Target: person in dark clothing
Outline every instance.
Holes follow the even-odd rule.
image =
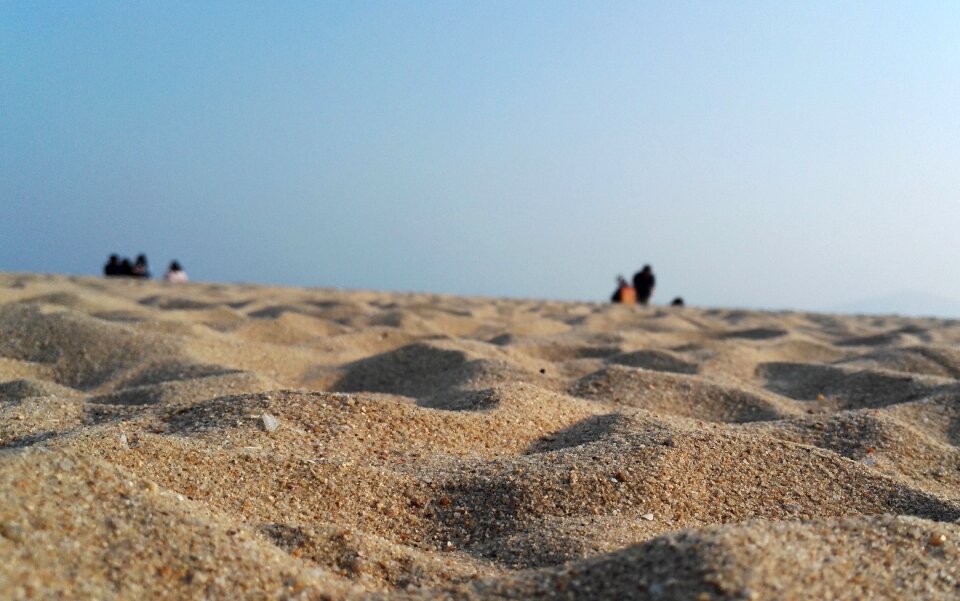
[[[150,274],[148,268],[146,254],[139,254],[133,266],[133,270],[132,275],[135,277],[150,278]]]
[[[104,276],[117,276],[121,275],[121,264],[118,255],[114,254],[111,254],[107,263],[104,267]]]
[[[681,307],[685,306],[685,303],[682,297],[675,297],[671,303],[671,306],[676,307]]]
[[[121,262],[117,275],[122,276],[132,277],[134,274],[134,268],[132,263],[128,258],[124,258]]]
[[[641,271],[636,273],[633,277],[633,285],[636,292],[637,300],[640,304],[644,305],[648,304],[649,300],[653,293],[655,286],[655,277],[649,264],[643,266]]]
[[[636,293],[633,287],[630,286],[623,276],[617,276],[617,288],[611,298],[611,302],[615,303],[630,304],[634,304],[636,301]]]

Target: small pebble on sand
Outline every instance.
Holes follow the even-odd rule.
[[[275,417],[268,413],[263,413],[261,417],[264,428],[267,432],[272,432],[276,430],[279,426],[279,421]]]

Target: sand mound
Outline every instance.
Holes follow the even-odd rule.
[[[887,349],[864,355],[849,358],[839,362],[840,365],[859,368],[889,370],[924,375],[930,375],[955,379],[960,378],[960,351],[950,348],[927,346],[916,346],[899,349]]]
[[[542,359],[553,362],[561,362],[579,359],[592,358],[609,358],[622,352],[623,337],[619,335],[594,335],[573,337],[559,336],[548,337],[538,336],[520,336],[513,334],[502,334],[489,340],[490,343],[519,352],[536,359]]]
[[[743,389],[723,386],[695,377],[661,373],[645,369],[615,366],[605,368],[578,381],[570,390],[576,396],[605,401],[618,405],[644,408],[659,413],[723,422],[744,422],[777,419],[795,410],[785,403],[780,403]]]
[[[217,307],[220,303],[202,301],[187,297],[188,298],[165,295],[153,295],[139,300],[141,304],[165,310],[187,310],[187,311],[208,309]]]
[[[88,400],[93,403],[124,405],[144,405],[162,403],[177,403],[202,401],[215,394],[224,394],[276,389],[276,383],[254,374],[236,371],[224,372],[182,380],[162,381],[158,383],[136,386],[128,386],[108,394],[93,396]]]
[[[5,402],[16,402],[31,397],[58,396],[68,398],[77,394],[77,391],[48,381],[28,379],[17,379],[0,383],[0,401]]]
[[[526,382],[545,381],[547,378],[528,370],[519,361],[492,345],[478,343],[466,344],[443,340],[433,340],[406,346],[396,350],[359,361],[348,367],[346,374],[336,385],[335,390],[347,392],[382,392],[424,399],[436,397],[446,398],[460,390],[473,390],[516,381]]]
[[[890,412],[873,410],[859,410],[839,413],[827,418],[793,420],[780,424],[770,424],[768,431],[778,437],[812,445],[835,452],[912,487],[936,492],[945,498],[957,498],[956,492],[960,486],[960,453],[957,448],[915,427],[907,421]]]
[[[887,413],[938,441],[953,446],[960,446],[960,401],[956,392],[931,396],[922,400],[891,406],[884,409]]]
[[[953,379],[909,375],[893,372],[867,370],[825,365],[774,362],[761,365],[757,372],[767,380],[767,388],[772,391],[799,400],[818,400],[829,399],[842,408],[876,407],[906,402],[930,395],[939,390],[956,386]]]
[[[787,330],[776,328],[751,328],[749,329],[732,331],[723,333],[720,338],[729,339],[764,340],[779,338],[788,334]]]
[[[697,363],[686,360],[677,354],[669,351],[647,350],[642,350],[629,353],[624,353],[611,358],[611,362],[625,366],[643,368],[649,370],[686,374],[695,374],[698,370]]]
[[[244,340],[255,342],[266,342],[275,344],[292,345],[299,344],[344,333],[348,330],[343,326],[332,321],[314,318],[300,313],[286,312],[274,318],[263,318],[252,321],[244,321],[228,333],[232,336]]]
[[[89,389],[104,383],[118,371],[137,365],[151,357],[175,353],[173,345],[159,338],[140,335],[124,327],[72,312],[44,312],[38,305],[0,305],[0,356],[45,364],[52,366],[56,382],[74,388]]]
[[[358,301],[352,302],[348,301],[340,302],[336,301],[316,302],[305,301],[294,304],[285,303],[266,306],[256,310],[251,310],[247,315],[254,318],[276,318],[288,313],[299,314],[328,320],[345,326],[364,326],[372,313],[369,307],[364,303]]]
[[[188,380],[238,373],[238,370],[215,365],[177,361],[161,361],[153,363],[146,363],[128,371],[123,379],[118,379],[115,385],[116,388],[127,388],[162,383],[162,382]]]
[[[627,599],[954,598],[957,593],[960,498],[960,323],[941,320],[653,307],[205,284],[172,287],[159,282],[0,274],[0,493],[0,598],[501,599]]]
[[[592,599],[599,598],[634,599],[900,599],[904,598],[949,599],[955,595],[958,574],[956,549],[932,544],[940,536],[954,538],[960,534],[957,525],[946,525],[913,518],[883,516],[801,522],[753,522],[681,532],[616,552],[546,570],[524,572],[512,577],[484,581],[446,593],[455,599],[500,599],[539,598]],[[419,598],[432,598],[432,591],[427,591]]]
[[[17,590],[36,598],[103,598],[104,592],[113,598],[178,598],[198,596],[257,598],[287,594],[309,586],[314,578],[345,593],[351,588],[347,582],[298,562],[244,525],[213,515],[202,505],[183,500],[181,496],[158,488],[154,482],[142,480],[111,464],[66,452],[28,452],[0,457],[0,485],[7,493],[7,502],[0,511],[0,531],[4,544],[3,582],[17,582],[20,589],[7,589],[8,594]],[[231,556],[234,568],[227,572],[218,569],[217,558]]]
[[[418,335],[427,336],[443,334],[462,336],[473,334],[482,324],[471,317],[469,313],[457,311],[443,311],[428,307],[417,306],[411,308],[395,309],[391,308],[377,315],[370,320],[370,325],[383,325],[401,329]]]

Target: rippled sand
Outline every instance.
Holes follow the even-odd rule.
[[[0,598],[565,599],[954,599],[960,597],[960,381],[960,321],[511,300],[430,295],[152,282],[0,273]]]

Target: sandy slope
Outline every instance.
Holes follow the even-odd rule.
[[[226,285],[169,286],[159,283],[0,273],[0,598],[168,598],[655,599],[960,598],[960,321],[624,306]]]

